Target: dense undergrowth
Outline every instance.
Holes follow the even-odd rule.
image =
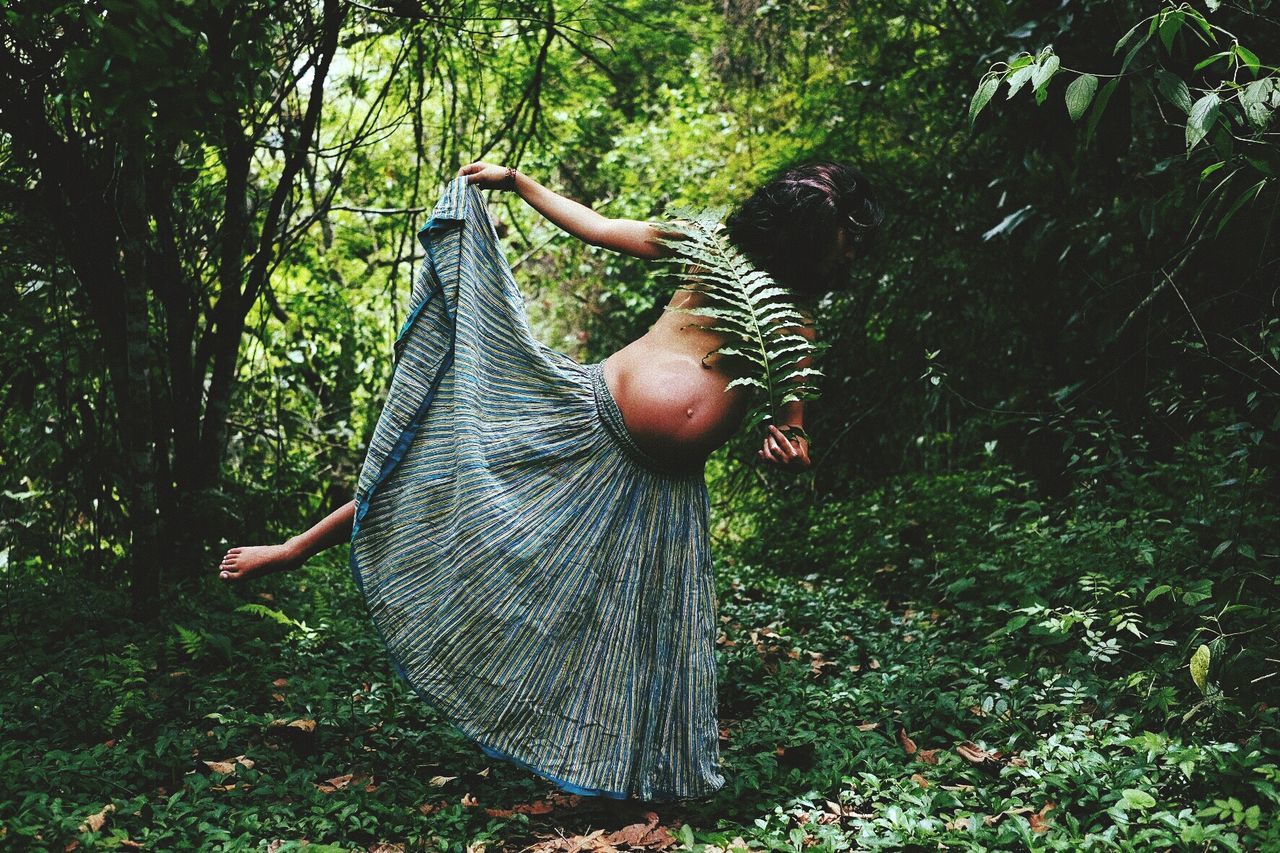
[[[992,457],[966,471],[896,479],[868,488],[858,499],[816,507],[802,505],[803,493],[752,515],[756,535],[721,544],[719,665],[725,789],[707,802],[655,807],[674,849],[1207,849],[1252,850],[1280,848],[1280,735],[1277,731],[1274,610],[1278,521],[1270,469],[1252,458],[1262,440],[1238,425],[1224,424],[1197,433],[1171,461],[1138,460],[1080,448],[1077,489],[1050,501]],[[554,794],[550,784],[482,754],[394,677],[338,548],[299,571],[228,592],[211,575],[152,625],[129,621],[121,594],[93,589],[72,577],[39,589],[9,569],[0,648],[7,660],[0,692],[0,845],[16,849],[291,849],[368,849],[380,843],[429,850],[567,849],[558,839],[617,829],[637,817]]]

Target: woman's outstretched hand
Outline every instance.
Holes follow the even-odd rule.
[[[800,435],[789,436],[771,423],[768,427],[769,432],[764,439],[762,449],[757,453],[761,458],[786,470],[799,472],[810,467],[808,439]]]
[[[457,174],[461,176],[468,176],[467,184],[473,184],[483,189],[511,189],[507,167],[480,161],[476,161],[462,167]]]

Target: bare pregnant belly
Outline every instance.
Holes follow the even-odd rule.
[[[726,392],[725,388],[731,378],[719,370],[705,367],[697,356],[632,345],[610,356],[604,364],[604,377],[617,403],[628,431],[639,446],[649,455],[675,463],[699,464],[733,434],[745,413],[747,401],[744,389],[736,388]]]

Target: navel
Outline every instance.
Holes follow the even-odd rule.
[[[694,409],[691,407],[686,409],[686,414],[688,418],[694,418]]]

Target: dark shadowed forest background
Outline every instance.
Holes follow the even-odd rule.
[[[0,10],[0,401],[0,848],[413,850],[1280,849],[1280,234],[1280,8],[1267,0],[991,2],[987,0],[718,0],[711,2],[499,0],[10,0]],[[725,788],[713,799],[619,820],[509,765],[491,763],[393,675],[337,547],[298,572],[227,590],[215,570],[227,545],[279,542],[348,500],[390,377],[391,353],[421,250],[415,235],[446,181],[473,159],[509,164],[609,216],[650,219],[669,206],[731,206],[780,166],[815,157],[859,164],[879,187],[889,218],[852,291],[821,303],[822,398],[808,407],[814,467],[799,477],[763,467],[746,432],[710,461],[721,626],[717,649]],[[577,242],[508,193],[488,198],[540,339],[582,361],[597,361],[647,329],[672,286],[652,265]]]

